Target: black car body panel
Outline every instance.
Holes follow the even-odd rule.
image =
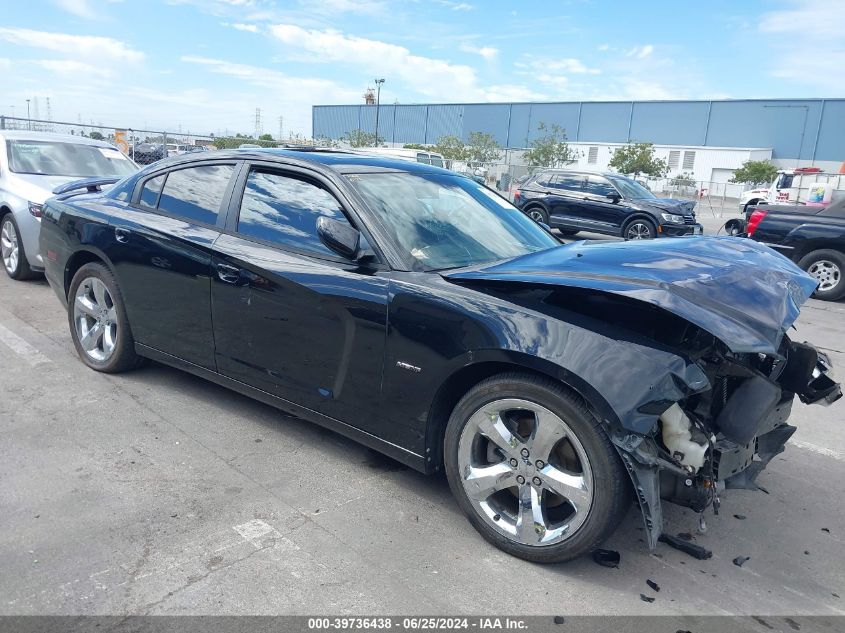
[[[700,509],[712,501],[715,479],[700,472],[691,487],[682,484],[692,474],[660,444],[660,415],[675,403],[720,441],[708,449],[716,480],[751,487],[759,469],[751,470],[754,441],[743,446],[720,431],[715,420],[747,380],[762,380],[779,395],[777,405],[733,412],[768,449],[769,458],[781,450],[789,435],[785,422],[796,392],[807,402],[836,400],[839,387],[827,378],[825,361],[812,347],[793,344],[785,334],[814,285],[802,272],[761,245],[705,238],[649,244],[555,246],[513,259],[450,270],[416,270],[351,181],[362,174],[414,174],[470,181],[439,168],[403,161],[333,152],[259,150],[199,153],[165,159],[120,182],[105,193],[66,195],[45,204],[41,234],[47,279],[64,304],[74,272],[85,262],[98,261],[111,268],[119,284],[138,353],[186,370],[347,435],[425,472],[441,469],[443,432],[452,408],[471,385],[503,371],[529,372],[554,379],[576,392],[605,427],[632,478],[653,547],[661,531],[660,497]],[[320,254],[243,235],[239,221],[248,174],[270,170],[291,174],[328,192],[367,245],[366,260]],[[189,167],[231,165],[232,172],[212,222],[189,221],[140,205],[142,191],[156,176]],[[498,198],[502,213],[518,213]]]
[[[734,352],[776,354],[784,333],[798,317],[800,307],[813,292],[817,283],[802,271],[767,248],[729,238],[710,238],[679,242],[669,241],[652,244],[637,242],[605,244],[574,243],[561,248],[525,256],[479,269],[452,273],[448,278],[467,280],[517,282],[587,288],[619,295],[656,305],[699,326],[722,341]],[[749,270],[766,271],[759,274],[749,274]]]
[[[539,171],[521,185],[515,194],[514,205],[527,213],[533,208],[541,208],[551,227],[569,231],[583,230],[621,237],[627,224],[637,219],[646,219],[657,228],[657,237],[670,237],[702,234],[702,226],[697,223],[694,212],[695,202],[657,198],[635,181],[616,174],[581,171],[565,169]],[[663,213],[670,214],[676,218],[663,218]]]
[[[770,246],[796,262],[809,252],[820,249],[831,249],[845,253],[845,198],[826,206],[763,204],[747,207],[745,220],[746,224],[754,211],[766,212],[751,236],[755,240]]]

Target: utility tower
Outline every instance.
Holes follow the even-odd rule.
[[[283,138],[283,116],[279,116],[279,126],[278,139],[281,141]]]
[[[257,139],[262,133],[261,114],[261,110],[258,106],[255,111],[255,123],[254,138]]]

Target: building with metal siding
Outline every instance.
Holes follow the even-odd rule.
[[[379,117],[379,135],[390,143],[434,143],[443,135],[455,135],[466,140],[473,131],[489,132],[504,148],[526,148],[537,135],[540,122],[564,127],[570,140],[588,143],[624,143],[630,141],[647,141],[662,145],[712,147],[771,148],[773,160],[782,165],[818,165],[831,170],[845,160],[845,99],[671,101],[527,103],[383,105]],[[341,138],[354,128],[374,132],[376,106],[371,105],[313,106],[313,137]]]

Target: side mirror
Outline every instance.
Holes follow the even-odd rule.
[[[613,192],[605,196],[608,198],[615,204],[619,202],[621,199],[621,195],[617,192]]]
[[[325,216],[320,216],[317,220],[317,233],[322,242],[329,248],[342,256],[353,260],[357,259],[359,252],[360,236],[360,232],[353,228],[348,223],[339,221]]]

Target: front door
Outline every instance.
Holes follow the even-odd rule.
[[[212,312],[215,336],[217,366],[222,374],[362,429],[372,428],[379,416],[381,377],[385,341],[388,283],[375,266],[364,269],[329,250],[316,235],[316,219],[321,215],[348,222],[344,209],[333,192],[332,185],[306,173],[253,166],[239,178],[226,231],[215,243],[213,257]]]
[[[583,222],[584,227],[605,233],[615,234],[619,232],[628,214],[626,207],[621,199],[621,195],[606,177],[598,175],[588,175],[585,187]],[[610,197],[615,194],[620,197],[616,198]]]

